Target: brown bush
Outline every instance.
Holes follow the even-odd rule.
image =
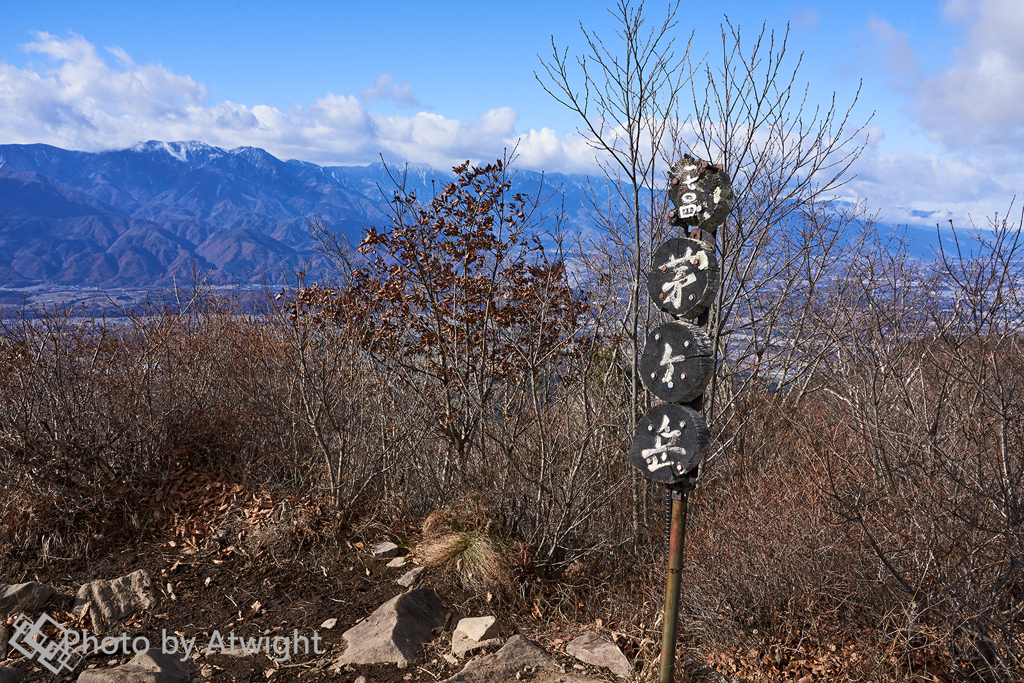
[[[238,300],[199,286],[187,296],[117,321],[94,320],[60,308],[3,319],[0,330],[0,572],[14,564],[89,554],[100,536],[116,540],[162,530],[150,503],[183,470],[208,470],[250,489],[316,500],[332,517],[382,525],[395,518],[425,519],[421,556],[467,589],[505,595],[514,609],[549,624],[605,624],[647,674],[657,662],[665,558],[663,491],[644,482],[623,457],[629,442],[631,375],[595,300],[576,335],[565,326],[531,346],[544,315],[524,327],[507,318],[501,334],[521,334],[525,357],[503,360],[496,376],[469,362],[464,379],[452,382],[422,363],[426,348],[391,347],[397,358],[382,358],[370,319],[335,317],[346,291],[342,280],[264,297],[255,313],[243,311]],[[927,273],[894,250],[869,261],[853,260],[821,281],[818,298],[800,303],[802,346],[789,345],[778,367],[770,349],[748,349],[721,368],[707,405],[715,438],[708,462],[690,502],[681,637],[694,658],[745,646],[768,669],[783,670],[788,653],[855,632],[872,658],[868,676],[908,680],[926,669],[951,678],[1009,680],[1022,668],[1024,475],[1024,337],[1019,278],[1019,231],[1000,223],[972,257],[946,258]],[[567,286],[565,269],[541,270],[558,287]],[[545,290],[538,279],[529,293],[537,314]],[[765,367],[800,368],[792,382]],[[514,353],[511,335],[495,348]],[[472,353],[487,360],[483,342]]]

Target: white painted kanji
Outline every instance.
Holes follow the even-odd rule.
[[[692,269],[706,270],[708,266],[708,260],[706,252],[702,250],[694,253],[691,247],[687,247],[685,254],[681,257],[670,256],[663,267],[673,270],[673,279],[662,286],[662,291],[666,292],[665,303],[678,309],[682,304],[683,289],[696,283],[698,279]]]
[[[654,448],[642,449],[641,454],[647,465],[648,470],[652,472],[664,467],[671,467],[674,463],[668,459],[669,455],[675,455],[680,458],[684,458],[688,455],[685,448],[674,445],[676,441],[682,434],[682,429],[671,430],[669,415],[663,415],[661,425],[656,432]]]
[[[680,218],[686,218],[691,217],[698,214],[700,210],[700,205],[696,204],[687,204],[682,206],[678,209],[678,213]]]
[[[660,363],[663,366],[668,366],[663,376],[662,381],[667,383],[673,380],[674,374],[674,363],[685,361],[688,357],[685,355],[672,355],[672,347],[666,342],[664,351]]]
[[[680,181],[690,192],[683,193],[681,197],[682,206],[678,207],[678,213],[680,218],[688,218],[697,215],[701,209],[700,205],[695,203],[697,200],[696,188],[698,177],[695,173],[680,179]],[[683,167],[683,171],[687,173],[697,171],[698,167],[693,165]]]
[[[696,184],[698,179],[698,175],[692,175],[685,178],[681,179],[681,183],[685,185],[690,189],[695,189]],[[697,171],[698,167],[694,165],[683,166],[682,170],[688,172],[693,171]]]

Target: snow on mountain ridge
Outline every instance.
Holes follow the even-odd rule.
[[[145,142],[140,142],[130,147],[129,151],[141,153],[165,152],[173,158],[183,163],[199,161],[198,157],[203,157],[207,160],[217,158],[226,154],[225,150],[207,144],[198,140],[169,142],[165,141],[150,140]]]
[[[281,161],[265,150],[261,148],[250,146],[240,146],[227,151],[230,154],[238,156],[241,155],[263,157],[270,157],[279,161]]]
[[[174,275],[195,259],[219,278],[247,276],[273,279],[304,262],[319,263],[320,256],[309,233],[307,218],[314,215],[351,242],[358,243],[367,227],[388,225],[389,204],[397,183],[427,203],[454,174],[393,159],[365,166],[328,166],[293,160],[285,162],[259,147],[238,147],[229,151],[197,141],[149,141],[125,149],[86,153],[43,145],[0,145],[0,180],[9,188],[34,187],[36,201],[26,203],[27,193],[0,195],[0,236],[6,240],[0,252],[0,286],[54,283],[120,286],[148,284]],[[574,180],[560,177],[549,189],[564,183],[571,222],[582,224],[588,222]],[[11,172],[37,174],[61,190],[55,194],[48,182],[10,179]],[[526,173],[513,189],[535,192],[538,180]]]

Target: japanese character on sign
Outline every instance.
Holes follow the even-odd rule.
[[[667,461],[670,454],[683,458],[687,457],[687,452],[684,447],[674,445],[676,441],[682,434],[682,427],[672,430],[669,417],[666,413],[662,418],[662,422],[655,436],[655,445],[651,448],[643,449],[641,453],[647,465],[648,470],[652,472],[663,467],[671,467],[675,461]],[[653,430],[653,425],[649,425],[649,429]]]
[[[643,352],[638,363],[642,380],[646,388],[663,401],[670,402],[684,402],[693,400],[702,393],[709,382],[714,370],[711,342],[703,331],[698,327],[682,321],[665,322],[648,334]]]
[[[692,269],[706,270],[708,266],[707,252],[702,250],[695,253],[692,247],[688,246],[682,258],[671,255],[661,268],[662,272],[669,270],[673,270],[673,278],[662,285],[662,291],[667,293],[664,300],[667,304],[677,308],[682,305],[683,292],[687,288],[697,283],[697,275]]]
[[[669,484],[684,480],[688,474],[699,465],[710,442],[710,432],[702,415],[689,407],[672,404],[662,404],[653,407],[639,424],[628,457],[631,464],[639,470],[645,478]]]
[[[731,208],[733,198],[731,181],[727,173],[719,167],[685,154],[669,171],[670,178],[669,199],[674,207],[668,215],[675,225],[698,226],[702,229],[714,232]]]
[[[667,241],[657,249],[652,258],[652,270],[648,276],[647,290],[654,304],[663,311],[677,317],[695,317],[708,307],[717,293],[720,281],[717,259],[709,244],[699,240],[688,238],[675,238]]]

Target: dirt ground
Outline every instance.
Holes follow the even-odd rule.
[[[385,568],[383,564],[355,551],[348,556],[352,565],[330,571],[307,567],[295,561],[276,561],[272,556],[256,557],[238,549],[198,550],[170,547],[165,543],[152,543],[105,555],[95,561],[37,572],[30,578],[47,582],[58,591],[47,606],[49,615],[77,624],[69,614],[78,585],[92,580],[116,578],[141,568],[149,572],[161,600],[157,608],[112,629],[116,634],[127,633],[129,643],[143,635],[154,649],[162,649],[164,637],[169,651],[171,639],[196,639],[194,649],[210,653],[193,659],[193,674],[207,673],[211,679],[228,681],[309,680],[324,678],[352,682],[361,674],[369,681],[434,680],[448,670],[436,666],[432,676],[417,668],[401,671],[394,667],[375,667],[329,674],[326,669],[344,648],[342,633],[403,589],[395,581],[397,570]],[[277,663],[265,653],[234,656],[219,652],[231,649],[231,636],[247,639],[266,635],[290,637],[300,651],[288,653],[288,659]],[[89,666],[105,667],[126,662],[134,650],[114,656],[92,654],[76,668],[75,676]],[[26,666],[24,660],[13,659],[9,664],[22,669],[27,681],[52,681],[52,674],[38,665]],[[333,617],[338,624],[328,631],[320,625]],[[214,633],[218,634],[225,646],[221,649]],[[295,639],[296,633],[312,642]]]
[[[395,581],[419,562],[416,549],[422,520],[365,517],[345,520],[326,502],[244,489],[226,473],[179,471],[159,485],[104,492],[122,501],[121,514],[101,513],[79,519],[83,534],[75,559],[0,557],[0,583],[43,582],[55,587],[45,611],[67,630],[95,632],[90,623],[81,621],[71,612],[78,587],[92,580],[115,579],[142,568],[149,573],[158,597],[158,606],[111,628],[112,634],[128,637],[106,654],[94,650],[70,673],[58,677],[12,650],[0,665],[20,668],[27,683],[75,680],[87,668],[106,668],[126,663],[135,653],[136,638],[145,638],[153,650],[172,649],[172,641],[190,643],[192,679],[219,682],[329,681],[349,683],[362,676],[369,682],[442,681],[460,671],[467,661],[450,661],[450,635],[461,617],[495,614],[502,639],[520,633],[552,654],[564,667],[567,675],[585,675],[609,681],[618,680],[607,670],[584,666],[563,652],[568,641],[587,630],[603,631],[600,617],[585,624],[562,611],[542,613],[535,602],[469,593],[431,566],[426,569],[418,586],[434,588],[449,614],[445,628],[420,650],[414,663],[403,669],[391,665],[332,667],[345,648],[343,633],[404,589]],[[701,660],[680,662],[676,680],[722,680],[710,667],[742,679],[779,681],[870,680],[859,646],[848,637],[844,641],[792,648],[771,644],[715,653]],[[409,562],[404,568],[391,567],[370,553],[371,544],[384,541],[399,543]],[[618,640],[630,659],[656,656],[655,646],[632,637]],[[550,581],[550,590],[582,606],[587,598],[565,582]],[[250,639],[263,639],[258,653],[229,655],[233,636],[252,650]],[[534,588],[549,581],[533,574],[512,579]],[[276,638],[289,643],[287,656],[266,649]],[[336,619],[332,629],[323,624]]]
[[[184,474],[178,485],[145,501],[148,521],[144,530],[133,540],[96,533],[87,559],[53,560],[21,567],[15,575],[0,576],[0,583],[39,581],[53,586],[56,592],[46,606],[46,613],[70,630],[94,632],[90,623],[79,621],[71,611],[75,594],[81,584],[98,579],[114,579],[140,569],[148,571],[159,599],[157,607],[113,627],[109,633],[128,637],[114,654],[92,652],[69,674],[58,677],[12,650],[0,665],[20,668],[26,682],[74,680],[86,668],[105,668],[125,663],[134,655],[136,638],[145,637],[152,650],[172,649],[171,641],[194,642],[191,664],[193,680],[268,682],[327,680],[348,683],[363,675],[368,682],[441,681],[460,671],[467,660],[449,663],[450,635],[460,617],[496,614],[503,639],[522,631],[509,606],[491,604],[425,572],[417,586],[435,587],[449,615],[444,631],[421,649],[414,664],[402,669],[392,665],[331,668],[345,647],[343,633],[404,589],[395,581],[415,565],[413,544],[416,524],[400,521],[384,527],[344,528],[325,519],[324,508],[245,492],[210,475],[187,481]],[[232,638],[288,639],[288,656],[261,648],[258,654],[227,654]],[[410,556],[405,567],[393,568],[369,553],[372,542],[397,541]],[[580,669],[577,661],[555,652],[570,672],[615,680],[608,671]],[[543,646],[546,635],[526,632]],[[332,629],[322,626],[329,619],[337,619]]]

